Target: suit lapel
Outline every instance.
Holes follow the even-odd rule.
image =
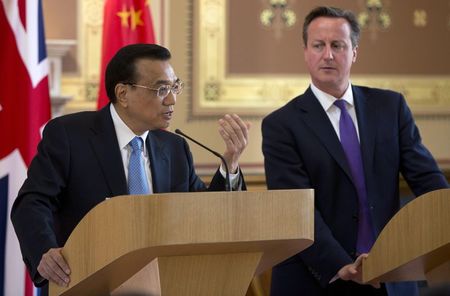
[[[353,87],[353,91],[356,111],[358,121],[358,125],[361,149],[366,180],[369,175],[370,169],[373,165],[374,154],[374,150],[376,134],[376,126],[377,110],[375,105],[375,101],[370,99],[364,95],[360,88],[356,87]]]
[[[108,105],[99,111],[93,128],[93,135],[90,140],[94,151],[104,174],[107,183],[111,191],[112,196],[128,194],[125,174],[120,149],[115,131],[113,122],[110,113],[109,105]]]
[[[298,105],[301,110],[300,115],[305,124],[308,125],[313,132],[318,138],[325,148],[351,180],[352,180],[348,163],[340,142],[332,125],[326,113],[309,87],[302,98],[298,101]]]
[[[153,192],[155,193],[170,192],[170,169],[168,157],[164,150],[164,144],[158,137],[157,132],[150,131],[148,134],[147,140],[146,142],[149,153],[150,163],[150,167],[152,174],[152,178]]]

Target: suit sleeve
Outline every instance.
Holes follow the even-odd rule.
[[[189,191],[193,192],[198,191],[206,191],[204,190],[213,191],[225,191],[225,179],[220,172],[220,169],[218,168],[210,183],[208,188],[204,183],[198,176],[195,171],[193,163],[193,159],[192,154],[186,141],[183,138],[183,145],[187,160],[189,169]],[[246,190],[246,186],[242,172],[243,171],[239,171],[239,181],[235,188],[239,188],[241,190]]]
[[[226,180],[223,176],[220,171],[220,169],[218,169],[213,177],[209,187],[208,188],[209,191],[224,191],[225,189],[225,184]],[[243,174],[241,170],[239,169],[238,175],[239,174],[237,183],[235,185],[231,185],[233,186],[232,191],[246,191],[246,186]]]
[[[415,195],[419,196],[428,192],[439,189],[448,188],[449,186],[443,173],[440,171],[436,162],[432,155],[422,143],[421,136],[412,116],[411,112],[406,103],[404,98],[400,95],[399,122],[400,132],[399,136],[400,142],[400,171]]]
[[[302,158],[295,143],[293,132],[288,126],[284,126],[281,122],[269,117],[264,120],[262,125],[263,143],[263,149],[266,177],[268,189],[300,189],[313,188],[304,165]],[[314,229],[315,231],[314,244],[307,249],[296,255],[297,259],[301,259],[307,266],[312,275],[319,281],[322,286],[326,286],[342,266],[354,262],[341,245],[334,237],[324,220],[320,212],[316,208],[314,218]]]
[[[38,146],[38,151],[36,156],[32,161],[28,171],[28,176],[21,188],[13,205],[11,213],[11,219],[19,241],[23,259],[30,272],[33,281],[37,281],[40,277],[37,271],[37,267],[43,254],[51,248],[59,247],[54,230],[53,211],[56,211],[60,204],[58,197],[65,186],[65,177],[68,171],[69,155],[70,151],[63,128],[58,126],[51,121],[47,125],[44,131],[43,137]]]

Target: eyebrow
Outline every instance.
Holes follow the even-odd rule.
[[[345,40],[335,39],[337,40],[331,40],[330,43],[340,42],[341,43],[346,43]],[[314,40],[310,41],[313,43],[315,42],[322,43],[326,43],[326,41],[321,39],[316,39],[318,40]]]
[[[152,85],[159,85],[163,84],[170,85],[171,83],[171,81],[169,80],[158,80],[154,82],[153,81]],[[180,78],[178,78],[173,82],[175,83],[180,81]]]

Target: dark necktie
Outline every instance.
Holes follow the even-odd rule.
[[[369,252],[375,240],[375,236],[373,230],[370,210],[368,204],[367,196],[361,151],[355,127],[353,122],[346,108],[345,101],[340,99],[333,102],[341,111],[339,123],[340,140],[348,162],[353,180],[357,190],[358,200],[358,233],[356,251],[360,254]]]
[[[128,186],[129,194],[148,194],[150,193],[147,179],[145,169],[145,164],[142,151],[143,149],[143,140],[139,137],[134,137],[129,144],[132,149],[129,161],[128,172]]]

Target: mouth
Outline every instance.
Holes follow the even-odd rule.
[[[336,70],[336,68],[329,66],[322,66],[324,67],[320,67],[320,71],[321,70],[329,71]]]
[[[174,111],[169,111],[162,113],[163,117],[167,120],[170,120]]]

